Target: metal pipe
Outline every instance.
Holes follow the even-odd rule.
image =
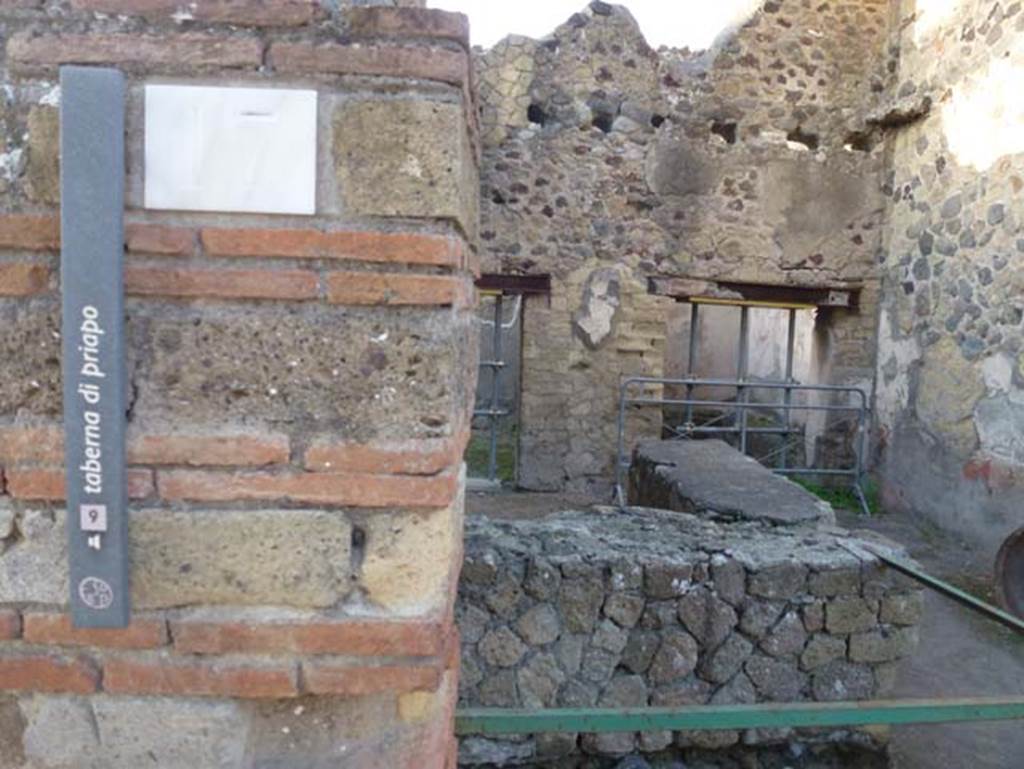
[[[773,469],[773,472],[784,475],[820,475],[843,476],[854,477],[856,472],[854,469],[809,468],[801,468],[791,467],[784,469]]]
[[[495,481],[497,474],[497,444],[499,415],[496,413],[499,409],[501,375],[504,365],[492,368],[492,384],[490,404],[490,439],[488,469],[488,480]],[[503,317],[502,313],[503,295],[499,292],[494,299],[494,329],[492,347],[492,354],[494,361],[500,361],[503,365],[502,345],[503,330],[502,325]]]
[[[794,381],[793,374],[795,345],[796,309],[790,309],[788,315],[787,342],[785,370],[785,383],[790,386]],[[784,424],[787,429],[791,426],[792,387],[786,387],[783,391],[784,417]],[[778,467],[783,470],[788,465],[788,441],[785,441],[779,454]]]
[[[632,384],[683,384],[692,383],[696,385],[721,386],[728,386],[735,387],[743,382],[735,379],[703,378],[687,377],[676,379],[654,377],[635,376],[624,379],[620,387],[626,387]],[[861,388],[849,385],[830,385],[817,384],[813,385],[798,385],[801,390],[828,392],[842,392],[858,395],[865,406],[867,402],[865,393]],[[790,385],[783,382],[766,381],[757,383],[759,389],[783,389]]]
[[[689,432],[696,433],[728,433],[737,434],[740,430],[739,426],[725,427],[700,425],[691,427]],[[792,432],[790,429],[779,427],[748,427],[746,431],[748,434],[783,435]]]
[[[699,327],[700,321],[699,304],[691,302],[691,309],[688,356],[687,369],[687,375],[691,377],[695,376],[699,353]],[[687,406],[687,413],[686,420],[687,424],[691,424],[693,420],[693,404]],[[689,383],[686,387],[686,398],[691,399],[693,395],[693,385]]]
[[[861,548],[893,568],[918,582],[987,617],[1019,633],[1024,634],[1024,618],[1017,617],[989,604],[958,588],[928,574],[923,572],[911,563],[875,547],[863,544],[854,547],[847,543],[843,543],[847,550],[863,558],[862,554],[857,551]]]
[[[623,463],[629,461],[624,456],[625,411],[626,401],[626,389],[623,385],[620,389],[620,399],[617,420],[617,446],[615,471],[616,479],[614,492],[616,505],[622,506],[626,503],[623,486]]]
[[[456,712],[456,734],[463,735],[535,734],[558,732],[591,733],[750,729],[763,728],[824,727],[1011,720],[1024,718],[1024,697],[995,697],[991,698],[971,698],[788,703],[766,703],[739,705],[702,705],[681,707],[544,709],[540,710],[467,709]]]
[[[749,354],[749,306],[743,305],[740,309],[740,324],[737,366],[737,379],[741,382],[745,382],[748,376]],[[737,405],[741,406],[737,411],[737,415],[740,425],[740,452],[745,454],[747,449],[747,410],[742,407],[747,402],[747,391],[744,385],[737,386]]]
[[[629,398],[624,402],[628,405],[650,405],[654,404],[677,405],[684,405],[691,404],[705,406],[738,409],[736,408],[767,410],[777,410],[779,403],[750,403],[738,404],[732,401],[705,401],[697,399]],[[793,410],[855,412],[861,411],[859,406],[807,405],[793,405]]]

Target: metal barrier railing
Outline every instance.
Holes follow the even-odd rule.
[[[782,437],[782,446],[756,459],[763,462],[774,457],[781,458],[772,469],[777,473],[785,475],[835,476],[850,478],[852,488],[865,514],[871,514],[862,486],[869,408],[867,395],[862,388],[840,385],[806,385],[795,382],[755,381],[743,378],[735,379],[629,377],[621,383],[619,398],[615,491],[617,504],[625,504],[624,475],[630,464],[625,442],[627,408],[631,406],[686,406],[686,421],[679,427],[671,428],[677,438],[684,439],[705,435],[734,435],[738,437],[740,451],[748,453],[748,437],[752,435],[777,435]],[[793,427],[792,416],[795,411],[853,414],[854,427],[852,442],[853,466],[836,468],[806,466],[802,467],[790,466],[788,462],[789,439],[792,434],[801,435],[803,430]],[[855,403],[800,403],[793,400],[794,393],[817,393],[848,396]],[[721,387],[736,388],[736,401],[702,399],[693,396],[697,387]],[[782,427],[751,426],[748,415],[751,411],[782,412]],[[653,386],[685,389],[686,398],[644,395],[631,396],[631,391],[639,386],[649,389]],[[774,390],[783,392],[782,402],[762,403],[750,401],[749,396],[754,390]],[[724,413],[702,424],[693,422],[696,407],[724,409]],[[735,424],[723,426],[716,424],[729,412],[735,415]],[[831,428],[834,432],[838,424],[849,422],[849,418],[832,424]]]
[[[508,363],[504,355],[503,347],[504,333],[518,324],[522,306],[522,295],[516,295],[511,321],[505,322],[503,316],[504,293],[494,292],[493,320],[479,319],[480,325],[492,327],[492,354],[490,360],[481,360],[479,364],[480,371],[491,371],[491,386],[487,406],[473,410],[473,416],[486,418],[488,422],[489,438],[486,480],[494,485],[498,483],[498,439],[500,420],[514,413],[509,409],[501,407],[501,390],[503,382],[503,375]]]

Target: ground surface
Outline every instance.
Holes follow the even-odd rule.
[[[921,638],[917,653],[902,666],[894,696],[904,698],[1024,695],[1024,639],[931,591],[926,592],[926,614],[920,630]],[[894,769],[1024,769],[1024,722],[914,726],[897,727],[892,735]],[[906,517],[884,514],[868,519],[854,513],[839,511],[840,525],[875,530],[904,545],[925,571],[991,601],[990,581],[992,553],[980,552],[922,522]],[[467,513],[506,518],[535,518],[562,510],[579,509],[590,504],[608,502],[578,495],[500,492],[467,494]]]
[[[926,591],[926,605],[917,654],[903,664],[895,693],[896,697],[1016,696],[1024,695],[1024,638],[931,591]],[[933,769],[939,767],[974,769],[1018,769],[1024,766],[1024,723],[1018,722],[897,727],[893,735],[894,768],[899,769]],[[990,576],[994,554],[975,550],[926,524],[905,517],[883,514],[867,520],[853,513],[840,514],[840,523],[851,528],[869,528],[903,544],[926,571],[991,602]]]

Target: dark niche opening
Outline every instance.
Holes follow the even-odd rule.
[[[846,137],[845,146],[851,150],[863,152],[869,152],[873,149],[874,143],[869,132],[853,132]]]
[[[816,150],[821,146],[818,134],[803,131],[802,127],[799,126],[788,133],[786,137],[788,141],[803,145],[811,150]]]
[[[711,126],[711,133],[720,136],[729,144],[735,144],[737,139],[737,123],[733,121],[714,121]]]
[[[615,117],[611,112],[602,111],[595,113],[593,120],[593,125],[605,133],[611,133]]]
[[[548,114],[546,112],[539,104],[532,103],[528,106],[527,115],[528,121],[542,126],[546,124],[549,118]]]

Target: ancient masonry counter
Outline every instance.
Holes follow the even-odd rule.
[[[842,529],[804,524],[783,526],[762,522],[716,522],[687,514],[644,508],[598,508],[525,521],[467,520],[466,555],[456,612],[462,637],[461,704],[506,708],[585,707],[629,707],[867,699],[884,696],[893,684],[897,663],[915,647],[922,606],[921,590],[857,547],[858,537]],[[885,745],[884,732],[825,729],[583,735],[569,734],[540,735],[517,740],[470,737],[462,742],[459,762],[468,766],[605,766],[599,758],[639,752],[702,761],[701,766],[778,766],[773,755],[837,757],[858,750],[867,761]]]
[[[306,0],[216,0],[193,4],[156,0],[15,0],[0,8],[3,41],[0,111],[0,460],[0,765],[35,769],[326,766],[440,769],[454,760],[455,644],[452,604],[461,557],[463,479],[461,469],[476,362],[472,315],[477,209],[477,144],[465,18],[424,8],[346,7]],[[58,66],[68,63],[109,67],[126,73],[125,210],[127,457],[133,619],[128,629],[82,630],[69,619],[61,390]],[[144,207],[145,87],[154,83],[316,91],[315,210],[311,216],[159,212]]]

